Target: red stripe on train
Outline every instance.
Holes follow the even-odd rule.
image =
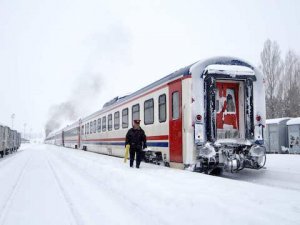
[[[84,141],[125,141],[125,138],[103,138],[101,139],[85,139],[87,140],[81,139]],[[158,136],[151,136],[147,137],[148,142],[150,140],[168,140],[169,138],[169,136],[167,135],[162,135]]]

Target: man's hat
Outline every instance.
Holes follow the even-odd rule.
[[[134,119],[134,123],[139,125],[141,120],[137,119],[135,121]]]

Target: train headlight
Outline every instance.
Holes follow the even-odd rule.
[[[214,157],[216,154],[215,148],[211,145],[208,142],[206,145],[201,148],[200,149],[199,155],[202,157],[209,158]]]
[[[252,146],[249,152],[251,157],[261,157],[265,156],[266,152],[266,151],[265,147],[257,145],[253,145],[255,146]]]
[[[261,168],[265,165],[266,161],[266,150],[264,146],[257,145],[253,145],[255,146],[252,146],[249,152],[249,154],[251,158],[252,161],[251,162],[252,168],[256,169],[260,169]]]

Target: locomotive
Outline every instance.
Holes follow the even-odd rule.
[[[72,124],[57,131],[51,132],[46,138],[45,142],[52,144],[122,157],[124,156],[125,135],[134,120],[139,118],[147,136],[148,148],[146,152],[155,161],[162,161],[165,165],[178,168],[188,168],[194,171],[212,174],[217,174],[223,171],[236,172],[245,168],[260,169],[266,164],[266,151],[264,145],[264,130],[266,117],[265,104],[265,91],[263,74],[256,68],[244,60],[233,57],[215,57],[199,61],[176,71],[129,95],[115,98],[104,104],[102,109],[86,117],[80,119]]]

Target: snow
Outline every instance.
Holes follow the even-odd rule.
[[[234,139],[227,138],[225,139],[218,139],[215,143],[215,145],[224,144],[234,144],[245,145],[249,145],[253,144],[248,140],[246,139],[232,138]]]
[[[9,127],[7,125],[0,123],[0,126],[5,127]]]
[[[129,168],[128,164],[124,164],[122,159],[83,151],[48,145],[28,144],[22,146],[21,150],[0,160],[0,224],[10,225],[27,224],[35,225],[68,224],[185,224],[300,224],[300,155],[268,155],[267,168],[262,170],[244,170],[237,174],[224,174],[224,177],[217,177],[142,163],[141,169]]]
[[[299,125],[300,123],[300,117],[296,118],[294,118],[289,120],[287,123],[287,125]]]
[[[288,117],[284,117],[286,118],[280,118],[268,119],[266,120],[266,124],[279,124],[279,123],[284,121],[287,120],[292,119]]]
[[[255,75],[254,71],[248,67],[244,66],[232,65],[225,65],[217,64],[213,64],[208,66],[205,68],[205,71],[207,71],[207,74],[211,74],[218,73],[235,76],[236,75]]]

